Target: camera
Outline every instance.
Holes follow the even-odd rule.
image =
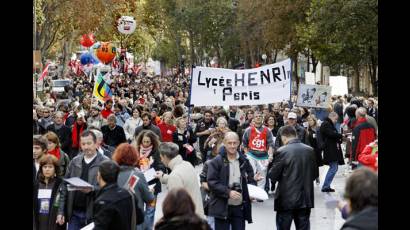
[[[242,193],[241,184],[237,182],[234,182],[231,187],[230,189],[240,193]]]

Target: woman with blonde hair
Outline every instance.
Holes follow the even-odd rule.
[[[179,146],[179,154],[182,156],[183,160],[190,162],[193,166],[195,166],[197,162],[196,151],[193,145],[196,141],[196,136],[191,128],[188,126],[186,117],[182,116],[183,117],[178,117],[176,120],[176,131],[174,131],[173,136],[173,142]]]

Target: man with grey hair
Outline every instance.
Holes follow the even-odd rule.
[[[96,129],[90,129],[95,135],[96,136],[96,140],[97,152],[111,159],[113,151],[115,150],[113,147],[106,145],[103,143],[103,136],[102,132]]]
[[[196,210],[196,214],[203,218],[205,217],[204,214],[202,199],[197,174],[194,169],[190,162],[183,160],[181,155],[179,155],[179,148],[177,144],[170,142],[162,142],[159,146],[160,157],[165,166],[169,167],[172,170],[170,174],[165,174],[161,171],[157,171],[156,177],[160,179],[161,183],[166,184],[169,191],[170,190],[176,188],[183,188],[187,190],[191,197],[195,205]]]
[[[322,192],[335,192],[335,190],[330,187],[332,181],[338,170],[338,165],[344,165],[343,152],[342,154],[341,145],[343,136],[336,129],[335,125],[338,119],[338,114],[335,112],[331,112],[321,125],[320,132],[322,139],[324,153],[323,151],[323,164],[329,165],[329,169],[326,175],[325,180],[322,187]]]
[[[67,126],[64,123],[64,113],[61,111],[57,111],[54,115],[54,121],[52,124],[47,127],[47,131],[51,131],[57,134],[61,147],[62,150],[67,153],[70,153],[71,151],[70,149],[72,140],[71,139],[71,129]]]
[[[103,137],[104,143],[110,146],[115,147],[122,143],[126,142],[126,138],[124,130],[122,127],[117,125],[116,122],[117,122],[116,117],[114,114],[110,114],[107,119],[108,123],[108,125],[101,126],[101,130],[103,134]]]
[[[359,154],[361,154],[366,146],[372,142],[377,138],[376,131],[375,127],[369,122],[368,123],[367,116],[366,118],[367,113],[366,109],[363,107],[361,107],[356,110],[356,117],[357,121],[352,133],[352,149],[351,160],[353,164],[353,168],[354,168],[358,165],[357,161]]]

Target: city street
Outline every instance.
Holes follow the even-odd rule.
[[[339,211],[335,209],[327,209],[325,205],[324,193],[320,192],[322,183],[318,187],[315,183],[314,187],[315,191],[315,208],[312,209],[310,219],[311,229],[318,230],[339,230],[344,222]],[[254,224],[247,224],[246,229],[251,230],[271,230],[276,229],[276,221],[275,223],[276,213],[273,209],[274,205],[273,197],[262,203],[254,202],[252,205],[252,215]],[[332,187],[337,191],[335,193],[331,193],[332,196],[338,198],[342,197],[347,176],[344,175],[347,165],[339,166],[339,169],[332,183]],[[155,218],[155,223],[162,215],[162,207],[161,205],[166,195],[166,187],[163,185],[163,192],[159,194]],[[320,181],[323,182],[328,168],[328,166],[320,167]],[[201,166],[195,168],[199,173],[202,166]],[[294,224],[292,224],[292,230],[295,230]]]

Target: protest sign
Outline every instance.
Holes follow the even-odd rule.
[[[297,101],[297,106],[305,107],[326,108],[328,107],[331,95],[331,88],[330,86],[320,85],[308,85],[300,84],[299,89]]]
[[[348,90],[347,77],[341,76],[330,76],[329,79],[329,84],[332,88],[331,93],[333,95],[338,95],[342,96],[346,94],[348,94]]]
[[[287,59],[280,62],[251,69],[241,70],[224,69],[220,68],[194,67],[192,72],[191,99],[191,104],[198,106],[213,106],[217,105],[221,106],[234,105],[252,105],[265,104],[286,101],[290,99],[291,83],[291,60]]]

